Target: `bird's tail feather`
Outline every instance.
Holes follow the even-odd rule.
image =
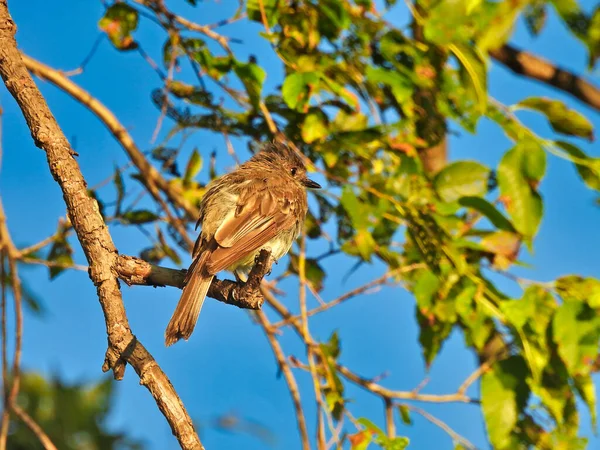
[[[165,342],[166,346],[170,346],[182,338],[186,340],[190,337],[194,329],[207,293],[214,276],[203,277],[198,274],[193,274],[184,288],[182,295],[165,332]]]

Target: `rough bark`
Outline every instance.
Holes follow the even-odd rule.
[[[183,449],[203,449],[192,422],[169,380],[153,358],[131,332],[125,311],[115,268],[118,255],[107,228],[99,211],[97,202],[87,194],[87,186],[76,160],[75,154],[22,61],[14,36],[16,27],[9,13],[6,0],[0,0],[0,74],[7,88],[17,102],[24,116],[36,145],[45,151],[51,173],[61,188],[70,219],[89,263],[89,275],[97,289],[97,293],[104,315],[108,339],[108,348],[104,369],[112,369],[116,378],[122,378],[127,361],[140,377],[140,383],[150,391]]]

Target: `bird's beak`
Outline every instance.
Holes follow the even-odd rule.
[[[310,189],[320,189],[321,187],[322,186],[317,183],[307,178],[305,178],[302,182],[302,184],[306,187]]]

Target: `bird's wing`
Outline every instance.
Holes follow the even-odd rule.
[[[250,188],[240,195],[235,213],[227,217],[218,228],[213,238],[218,245],[209,255],[205,266],[209,273],[214,274],[229,267],[236,262],[248,256],[263,246],[273,238],[281,231],[288,229],[294,225],[297,219],[293,201],[285,190],[279,190],[275,194],[267,188],[257,189]]]

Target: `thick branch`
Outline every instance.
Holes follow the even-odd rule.
[[[208,292],[208,296],[222,302],[246,309],[260,309],[265,301],[260,289],[261,280],[269,273],[271,266],[270,252],[262,249],[250,273],[246,283],[239,283],[229,280],[221,280],[214,278]],[[186,270],[175,270],[154,265],[138,258],[127,256],[119,256],[115,268],[119,277],[129,285],[172,286],[179,288],[183,288],[186,274]]]
[[[46,152],[50,171],[62,190],[71,222],[83,249],[90,266],[89,274],[97,289],[97,293],[105,318],[109,347],[104,369],[112,368],[116,377],[122,377],[126,361],[131,364],[140,377],[140,381],[152,394],[158,406],[168,421],[182,448],[187,449],[203,449],[192,422],[169,380],[150,354],[137,340],[130,330],[123,303],[117,277],[113,270],[118,256],[110,235],[99,211],[97,202],[87,194],[87,187],[71,147],[22,61],[14,36],[16,27],[8,11],[6,0],[0,0],[0,74],[7,88],[17,102],[23,113],[36,145]]]
[[[518,49],[509,45],[504,45],[498,49],[490,51],[490,55],[497,61],[516,73],[542,82],[557,88],[573,96],[588,105],[600,111],[600,88],[588,82],[581,77],[554,65],[538,56],[532,54]]]

